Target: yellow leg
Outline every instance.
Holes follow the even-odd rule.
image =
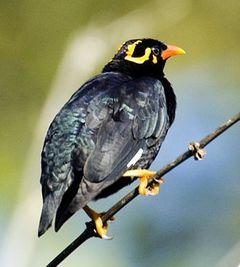
[[[147,189],[148,180],[152,178],[156,173],[156,172],[150,170],[144,169],[137,169],[135,170],[130,170],[126,171],[123,175],[125,177],[139,177],[140,181],[139,188],[139,194],[144,195],[157,195],[159,192],[159,187],[162,182],[163,184],[163,179],[161,178],[159,182],[158,180],[158,184],[156,184],[151,188]]]
[[[94,211],[94,210],[87,206],[86,206],[83,208],[87,215],[94,221],[97,234],[103,239],[104,239],[108,240],[113,238],[109,237],[106,235],[107,231],[108,224],[106,223],[103,224],[102,219],[101,220],[102,213],[98,213]]]

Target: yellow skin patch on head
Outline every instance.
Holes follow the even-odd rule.
[[[128,45],[128,51],[126,52],[128,56],[132,56],[134,52],[136,45],[142,42],[143,41],[139,40],[137,41],[132,44]]]
[[[151,48],[149,48],[149,47],[145,49],[145,54],[143,56],[139,57],[134,57],[132,56],[134,52],[137,45],[138,44],[142,42],[140,39],[132,44],[128,45],[128,49],[126,53],[125,59],[132,62],[139,64],[142,64],[148,60],[150,60],[149,59],[151,52]],[[155,65],[157,62],[157,58],[154,54],[153,56],[153,60],[152,61]]]
[[[151,61],[155,64],[157,64],[157,58],[154,54],[153,56],[153,60]]]
[[[149,57],[151,53],[151,49],[150,48],[146,48],[145,50],[145,54],[143,56],[139,57],[133,57],[129,55],[128,55],[124,58],[129,61],[131,61],[138,64],[142,64],[148,60],[149,60]]]

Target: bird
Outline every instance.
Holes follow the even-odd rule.
[[[103,224],[101,220],[102,213],[98,213],[89,207],[89,203],[109,196],[139,178],[139,194],[144,195],[154,195],[158,193],[159,185],[152,188],[147,187],[148,179],[154,176],[155,172],[148,169],[157,155],[169,129],[175,119],[176,103],[176,96],[170,83],[166,78],[163,70],[167,60],[172,56],[185,54],[185,50],[173,45],[168,45],[161,41],[150,38],[130,39],[121,45],[111,60],[103,67],[102,72],[85,82],[72,96],[56,115],[50,125],[45,138],[41,155],[41,180],[43,205],[39,225],[38,236],[42,236],[55,220],[55,231],[59,230],[66,221],[78,210],[83,209],[95,223],[96,234],[103,239],[108,239],[107,233],[107,223]]]

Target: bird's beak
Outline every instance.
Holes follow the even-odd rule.
[[[161,54],[162,59],[165,60],[172,56],[177,55],[181,55],[185,54],[185,51],[182,49],[176,46],[172,45],[167,45],[167,49],[164,50]]]

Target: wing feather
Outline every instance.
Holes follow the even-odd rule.
[[[57,210],[57,214],[55,226],[56,230],[76,211],[98,196],[106,188],[114,184],[129,167],[129,163],[138,161],[136,154],[141,150],[141,156],[147,153],[149,147],[159,143],[159,139],[164,138],[169,125],[164,89],[160,81],[153,78],[131,79],[125,75],[109,73],[101,75],[88,82],[78,91],[73,96],[55,118],[49,129],[44,146],[42,156],[42,175],[41,180],[44,203],[39,228],[39,235],[43,234],[50,225]],[[83,176],[76,181],[75,174]]]
[[[103,121],[99,129],[94,150],[90,154],[84,166],[84,178],[95,185],[95,192],[85,192],[85,196],[79,196],[79,200],[80,206],[84,205],[89,201],[97,196],[105,187],[109,186],[118,180],[121,176],[128,168],[128,164],[141,148],[146,153],[149,145],[151,146],[159,142],[159,135],[163,132],[165,133],[168,127],[168,122],[166,102],[163,86],[159,80],[144,77],[146,78],[126,82],[115,91],[113,107],[111,107],[112,111],[108,113],[108,117]]]
[[[71,186],[74,181],[76,170],[80,173],[89,154],[92,150],[95,144],[95,136],[101,122],[106,115],[106,104],[103,100],[102,105],[99,111],[92,112],[90,102],[94,107],[94,97],[101,99],[108,94],[112,87],[116,86],[126,80],[129,76],[118,74],[111,74],[107,73],[98,75],[84,84],[70,99],[55,117],[49,128],[44,144],[42,154],[42,172],[40,181],[42,185],[43,206],[39,226],[39,235],[42,235],[51,225],[56,212],[62,201],[69,203],[61,203],[66,207],[71,201],[74,196],[63,197],[68,190],[75,192]],[[78,188],[80,181],[75,186]],[[88,121],[85,120],[88,115]],[[80,147],[82,149],[76,149]]]

